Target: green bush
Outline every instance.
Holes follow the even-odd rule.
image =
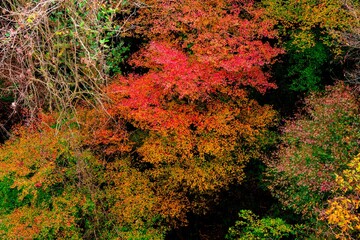
[[[267,239],[295,239],[299,226],[295,227],[287,223],[283,220],[279,218],[274,218],[266,217],[261,219],[249,210],[241,210],[239,213],[239,219],[234,226],[229,228],[228,234],[226,235],[226,239],[232,240],[236,239],[243,240]]]

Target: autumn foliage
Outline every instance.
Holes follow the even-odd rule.
[[[250,159],[259,157],[260,139],[272,122],[276,113],[268,106],[262,106],[248,97],[250,88],[263,94],[268,88],[274,88],[275,84],[268,81],[269,74],[262,70],[269,65],[281,50],[270,45],[266,40],[277,36],[272,29],[272,21],[261,19],[261,10],[255,8],[251,2],[220,1],[216,2],[193,1],[179,2],[155,1],[147,3],[153,7],[139,10],[139,16],[135,21],[139,26],[137,33],[149,38],[149,43],[132,57],[131,64],[137,68],[144,69],[142,74],[132,74],[121,76],[105,89],[110,101],[104,105],[105,111],[92,110],[88,108],[79,108],[77,121],[61,123],[52,122],[49,127],[41,123],[32,133],[31,139],[25,134],[26,128],[20,128],[19,137],[9,141],[2,149],[2,178],[16,179],[11,186],[23,196],[32,199],[25,207],[30,210],[9,210],[4,223],[8,237],[18,231],[36,237],[41,236],[50,227],[55,237],[64,237],[82,232],[88,237],[101,233],[99,222],[107,220],[114,223],[107,231],[121,227],[116,235],[126,238],[140,236],[160,236],[166,229],[187,224],[187,212],[205,213],[208,202],[216,202],[217,193],[225,189],[232,183],[241,182],[244,177],[243,168]],[[51,193],[55,189],[60,192],[45,205],[38,198],[40,190]],[[44,218],[55,211],[63,211],[56,223],[43,224]],[[26,219],[26,224],[36,221],[31,233],[26,231],[27,227],[15,219]],[[80,219],[86,217],[92,211],[92,217],[85,222]],[[56,137],[50,136],[60,130]],[[91,234],[89,226],[96,231]],[[40,210],[40,202],[45,210]]]
[[[17,85],[17,77],[11,81],[10,71],[0,82],[8,89],[18,88],[20,92],[0,91],[0,102],[6,101],[19,120],[6,135],[6,142],[0,146],[0,239],[163,239],[175,236],[181,239],[210,239],[222,235],[228,239],[257,238],[349,238],[357,235],[359,230],[358,161],[360,132],[359,99],[354,88],[339,82],[333,86],[319,86],[326,65],[336,55],[340,59],[343,48],[339,44],[345,31],[356,25],[354,16],[336,0],[312,1],[195,0],[93,1],[41,1],[31,1],[26,9],[48,11],[42,15],[21,15],[16,8],[9,10],[10,4],[0,6],[10,16],[21,16],[29,27],[25,32],[11,32],[18,27],[7,24],[6,19],[0,19],[0,28],[7,31],[4,38],[15,37],[17,46],[22,46],[21,36],[29,30],[35,37],[42,28],[56,37],[47,39],[40,31],[42,44],[25,58],[33,62],[31,78]],[[297,114],[290,111],[281,116],[269,102],[274,97],[293,108],[287,97],[276,95],[277,82],[297,83],[293,90],[326,90],[306,95]],[[197,228],[205,222],[213,229],[203,235],[203,231],[182,236],[181,232]],[[27,108],[24,101],[36,101],[35,109]],[[92,23],[81,20],[88,15],[92,17]],[[213,220],[222,222],[220,227],[211,225]],[[21,50],[10,48],[0,54]],[[282,69],[272,72],[275,63]],[[289,89],[280,89],[290,95]],[[278,72],[284,73],[280,80]],[[15,98],[22,93],[21,100]],[[50,18],[49,26],[44,23]],[[249,199],[255,203],[245,203]]]
[[[355,156],[359,151],[359,139],[360,135],[359,120],[359,104],[356,97],[352,94],[350,89],[342,84],[337,84],[336,86],[327,88],[326,94],[314,94],[308,97],[305,102],[305,112],[292,121],[288,121],[286,125],[283,129],[282,143],[274,160],[269,163],[270,189],[286,208],[292,209],[314,224],[313,228],[320,227],[316,231],[321,234],[320,229],[325,227],[316,225],[324,224],[317,220],[327,206],[327,200],[332,197],[336,196],[334,191],[338,188],[335,179],[335,175],[340,173]],[[325,234],[332,234],[325,230]]]
[[[359,197],[360,191],[360,174],[359,155],[349,162],[347,169],[343,171],[341,175],[336,175],[336,185],[335,189],[337,190],[336,197],[330,200],[329,201],[329,205],[325,212],[323,217],[326,219],[336,234],[336,238],[341,239],[359,238],[360,226],[359,212],[358,212],[360,201]]]
[[[263,92],[267,89],[276,86],[266,80],[268,76],[261,70],[265,65],[271,63],[274,57],[283,51],[273,47],[264,40],[276,38],[276,33],[273,29],[274,21],[262,18],[263,10],[254,7],[253,1],[238,1],[220,0],[216,1],[144,1],[152,8],[144,8],[139,11],[139,16],[133,24],[139,25],[136,32],[147,37],[151,41],[170,43],[173,48],[182,50],[190,56],[190,62],[194,61],[213,70],[219,70],[220,78],[227,78],[226,85],[230,84],[254,87]],[[177,53],[168,55],[175,58]],[[183,70],[180,65],[176,69]]]
[[[271,30],[271,21],[262,20],[250,2],[239,3],[230,1],[208,2],[197,1],[185,2],[176,1],[172,2],[149,2],[153,8],[139,11],[139,32],[149,38],[150,43],[132,58],[132,64],[136,67],[148,70],[145,74],[121,77],[106,90],[114,103],[108,110],[110,115],[120,117],[134,128],[146,133],[141,142],[134,150],[139,164],[145,167],[147,175],[156,183],[156,192],[169,201],[174,201],[164,211],[172,217],[176,217],[183,221],[188,210],[203,211],[206,197],[226,188],[231,182],[240,182],[243,178],[243,168],[248,160],[258,156],[258,147],[257,140],[271,123],[275,113],[268,106],[260,106],[256,101],[248,99],[248,86],[262,92],[276,86],[268,81],[268,75],[262,70],[281,50],[272,47],[263,39],[274,37],[276,33]],[[161,29],[156,28],[161,25]]]

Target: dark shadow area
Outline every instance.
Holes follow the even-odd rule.
[[[273,207],[279,204],[271,195],[262,182],[262,174],[265,169],[265,165],[260,161],[254,160],[249,163],[245,169],[246,178],[242,184],[234,184],[230,186],[228,190],[220,193],[219,200],[210,207],[208,212],[204,215],[189,214],[188,217],[189,222],[188,226],[175,229],[169,232],[165,239],[170,240],[210,240],[225,239],[225,235],[227,234],[229,227],[233,226],[238,218],[238,212],[242,209],[249,209],[261,217],[272,215],[272,210],[279,211],[278,207]]]
[[[4,143],[10,136],[10,132],[12,127],[13,126],[21,121],[21,117],[19,113],[11,107],[11,103],[10,101],[0,100],[0,144]]]

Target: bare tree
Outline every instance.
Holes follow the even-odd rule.
[[[0,95],[12,95],[15,106],[22,106],[29,109],[29,114],[33,115],[40,108],[48,110],[55,110],[62,111],[72,109],[80,102],[96,105],[104,100],[103,87],[107,83],[105,58],[108,50],[106,35],[112,31],[117,31],[116,34],[126,31],[123,26],[114,20],[118,12],[128,12],[131,7],[123,1],[94,0],[90,1],[58,0],[41,0],[37,1],[19,0],[3,0],[0,4],[0,78],[1,88]],[[129,18],[134,14],[128,14]]]
[[[345,46],[348,50],[345,56],[344,61],[346,65],[346,70],[344,74],[346,81],[353,84],[360,85],[360,20],[359,16],[360,12],[360,4],[355,2],[351,0],[343,0],[343,5],[349,12],[353,17],[355,19],[353,27],[348,31],[341,34],[343,40],[344,48]]]

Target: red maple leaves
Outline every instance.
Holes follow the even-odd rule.
[[[271,46],[265,39],[273,37],[275,33],[270,22],[261,18],[260,10],[255,9],[251,3],[239,3],[235,1],[184,1],[148,1],[152,8],[140,10],[137,22],[139,32],[149,38],[149,44],[132,57],[131,63],[136,67],[147,69],[147,73],[122,76],[106,89],[112,101],[107,112],[121,123],[130,123],[137,131],[129,135],[131,139],[136,139],[131,150],[137,156],[133,161],[147,166],[145,173],[155,183],[154,188],[159,196],[177,196],[168,200],[174,203],[173,211],[180,212],[185,210],[176,203],[178,198],[188,199],[188,193],[195,194],[197,200],[188,203],[186,211],[202,207],[207,200],[202,195],[216,192],[235,181],[241,181],[244,176],[243,169],[248,159],[260,156],[257,141],[271,124],[275,114],[270,107],[260,105],[248,97],[248,88],[255,89],[262,93],[276,85],[268,81],[268,74],[263,70],[281,50]],[[120,133],[125,130],[122,124]],[[111,143],[115,147],[121,150],[118,146]],[[136,135],[141,132],[141,136]]]

